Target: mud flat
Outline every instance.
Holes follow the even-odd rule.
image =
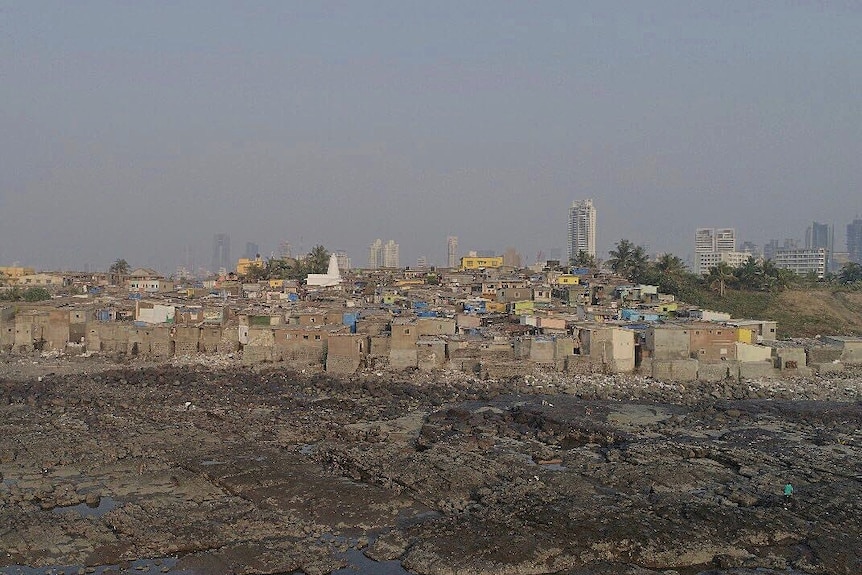
[[[275,369],[209,369],[204,366],[133,366],[28,371],[19,365],[0,376],[0,572],[269,573],[384,573],[449,574],[732,573],[862,574],[862,380],[850,373],[834,380],[754,381],[675,385],[637,377],[563,377],[556,374],[487,382],[459,373],[390,375],[374,372],[340,380]],[[796,489],[788,500],[782,494],[787,482]]]

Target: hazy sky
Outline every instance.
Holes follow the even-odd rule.
[[[593,198],[597,207],[600,257],[623,236],[656,252],[692,253],[695,227],[735,227],[740,240],[801,239],[812,219],[836,225],[836,244],[843,247],[845,227],[862,209],[862,5],[857,1],[585,2],[424,1],[120,2],[0,1],[0,266],[16,261],[39,268],[105,268],[117,258],[171,272],[191,253],[199,266],[210,264],[213,233],[230,233],[232,256],[241,256],[247,241],[257,242],[267,255],[283,240],[307,251],[316,244],[347,251],[356,265],[365,265],[368,245],[376,238],[400,242],[402,265],[415,265],[418,255],[444,265],[447,235],[458,235],[461,251],[519,249],[528,261],[565,243],[567,209],[573,200]]]

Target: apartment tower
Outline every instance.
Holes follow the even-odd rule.
[[[569,209],[568,226],[567,254],[569,262],[573,261],[578,255],[582,251],[594,258],[596,257],[596,211],[591,198],[579,201],[574,201]]]
[[[448,236],[447,241],[447,266],[450,268],[456,268],[459,266],[458,249],[458,236]]]
[[[211,268],[212,273],[218,273],[223,269],[229,272],[232,268],[232,262],[230,258],[230,238],[227,233],[214,234]]]

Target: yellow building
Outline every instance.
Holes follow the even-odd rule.
[[[263,260],[259,257],[254,259],[246,258],[239,258],[238,261],[236,271],[238,276],[243,276],[247,275],[251,267],[258,267],[263,268],[264,264]]]
[[[564,274],[557,277],[556,282],[557,285],[566,286],[579,285],[580,281],[580,277],[575,275],[569,274]]]
[[[34,268],[23,267],[19,266],[0,266],[0,277],[5,276],[6,279],[14,279],[28,275],[33,275],[36,273]]]
[[[507,304],[501,302],[491,301],[486,301],[485,306],[486,312],[491,313],[507,313]]]
[[[461,263],[460,270],[470,270],[484,268],[500,268],[503,264],[503,257],[481,257],[467,256],[461,258]]]
[[[535,302],[529,300],[520,301],[512,302],[512,313],[516,314],[525,313],[532,313],[535,308]]]

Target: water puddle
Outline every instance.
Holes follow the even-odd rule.
[[[52,512],[56,514],[62,514],[70,511],[75,512],[83,516],[87,516],[100,517],[119,506],[119,502],[109,497],[102,497],[97,506],[92,506],[84,503],[68,506],[61,506],[53,508]]]
[[[360,550],[352,548],[338,555],[349,561],[349,566],[335,571],[333,571],[333,575],[414,575],[402,567],[399,560],[378,562],[368,558]]]
[[[325,534],[320,540],[324,542],[351,545],[346,550],[335,553],[338,557],[342,558],[348,562],[348,566],[332,572],[332,575],[415,575],[402,567],[400,561],[396,560],[379,562],[366,557],[362,551],[356,548],[357,540],[350,538],[329,534]],[[369,541],[373,542],[374,537]]]
[[[316,448],[316,444],[301,444],[299,447],[299,453],[302,455],[311,455],[315,452]]]

